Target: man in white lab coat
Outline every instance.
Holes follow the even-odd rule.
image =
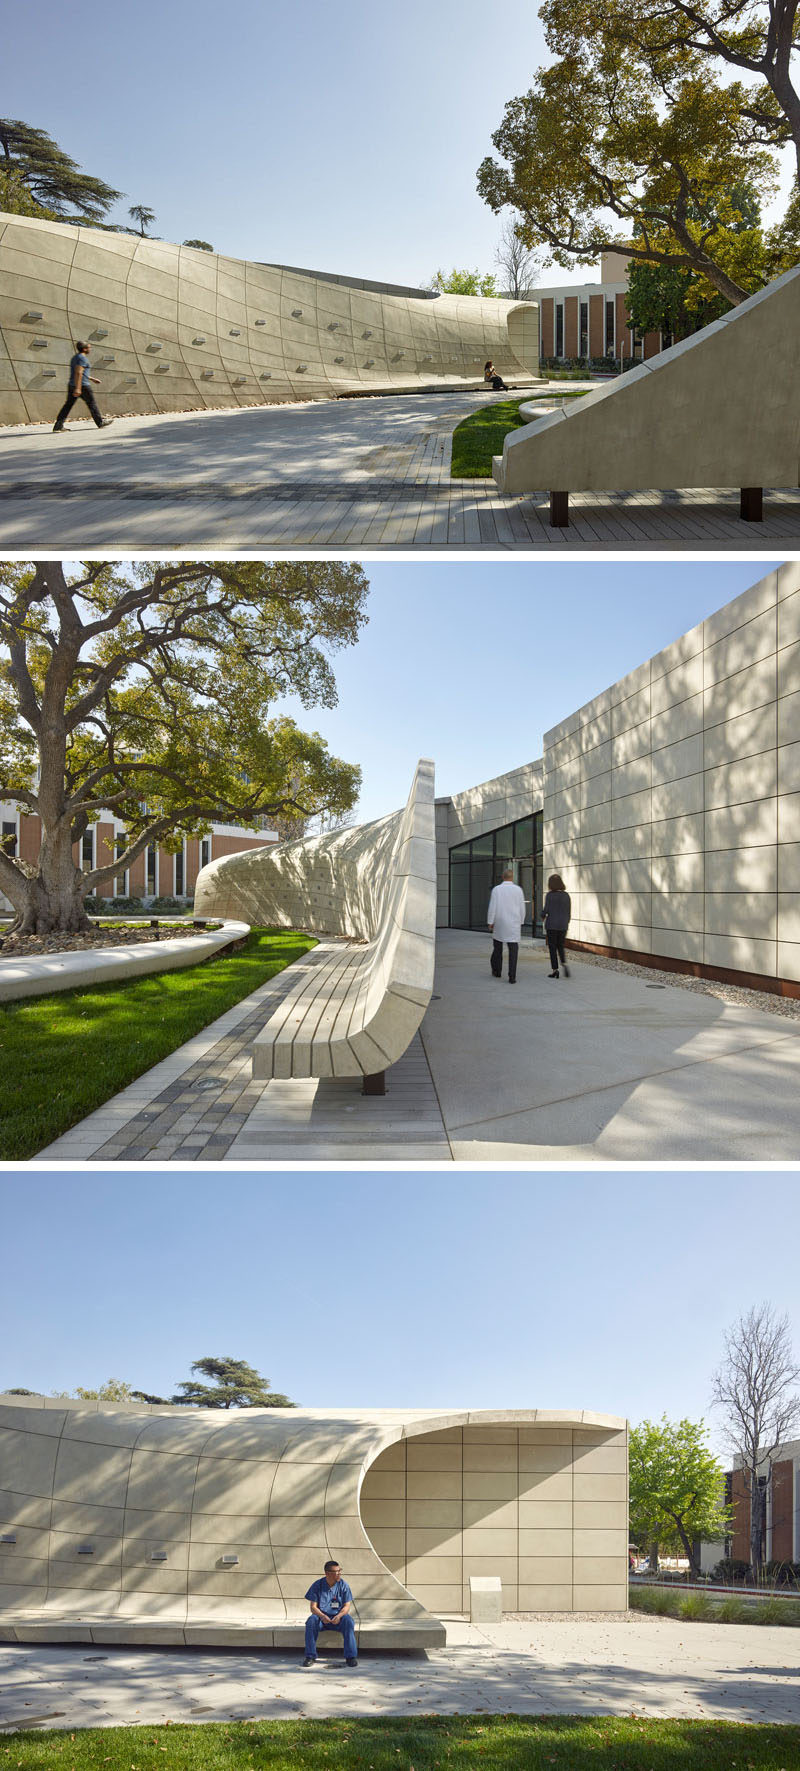
[[[486,920],[493,935],[491,966],[493,976],[499,979],[502,975],[503,943],[508,945],[508,981],[515,984],[521,928],[525,918],[526,902],[522,889],[514,883],[513,870],[509,865],[504,871],[503,880],[492,889]]]

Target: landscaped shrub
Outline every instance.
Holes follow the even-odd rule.
[[[800,1563],[773,1559],[765,1563],[762,1571],[765,1583],[778,1587],[795,1587],[800,1586]]]
[[[710,1618],[715,1615],[715,1608],[708,1594],[701,1592],[690,1592],[679,1602],[678,1613],[682,1618],[689,1620],[701,1620]]]
[[[130,914],[142,914],[145,909],[141,898],[134,896],[119,896],[109,900],[109,908],[116,913],[122,912]]]
[[[159,913],[186,913],[188,900],[171,896],[156,896],[149,903],[147,907],[151,911]]]
[[[713,1576],[716,1581],[726,1584],[732,1584],[741,1583],[749,1579],[751,1571],[749,1562],[742,1559],[726,1557],[721,1559],[714,1567]]]

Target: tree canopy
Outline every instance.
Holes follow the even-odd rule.
[[[111,206],[122,194],[104,181],[85,173],[69,155],[43,130],[18,119],[0,119],[0,170],[6,175],[8,195],[24,187],[33,206],[30,211],[17,207],[14,212],[63,219],[79,218],[101,223]]]
[[[677,6],[661,0],[547,0],[540,12],[554,63],[537,71],[529,91],[508,103],[493,142],[500,158],[486,157],[478,171],[478,192],[496,213],[508,204],[519,213],[522,239],[530,248],[545,247],[551,260],[565,268],[595,263],[603,249],[625,251],[632,260],[695,273],[730,303],[738,303],[786,265],[776,260],[774,239],[765,241],[759,228],[745,226],[740,194],[746,189],[762,203],[777,187],[777,151],[791,136],[790,124],[777,99],[778,85],[790,110],[794,102],[764,49],[762,76],[755,89],[730,75],[733,67],[753,72],[766,7],[719,0],[719,5]],[[722,20],[739,14],[739,62],[734,51],[735,26],[715,33],[711,14]],[[768,9],[793,21],[796,5]],[[692,36],[689,13],[702,21]]]
[[[299,825],[320,813],[343,814],[356,802],[360,768],[330,755],[322,737],[269,710],[279,697],[292,693],[304,707],[336,705],[337,695],[330,655],[355,642],[366,617],[367,578],[359,564],[328,561],[150,562],[131,565],[88,560],[68,573],[62,560],[32,563],[0,562],[0,796],[40,816],[42,833],[38,860],[29,864],[0,850],[0,888],[12,901],[23,932],[85,927],[84,896],[128,868],[150,842],[177,851],[186,834],[201,834],[218,818],[255,828],[272,814]],[[102,812],[111,813],[125,834],[115,853],[97,854],[94,868],[82,873],[71,850]]]
[[[700,1574],[694,1547],[696,1540],[715,1541],[727,1535],[732,1517],[725,1498],[725,1473],[719,1461],[707,1447],[704,1424],[683,1420],[671,1423],[665,1415],[659,1424],[646,1421],[631,1431],[629,1448],[630,1470],[630,1529],[633,1540],[642,1546],[658,1543],[664,1548],[681,1550],[689,1561],[692,1574]]]
[[[263,1377],[246,1362],[227,1356],[206,1356],[192,1363],[191,1372],[199,1375],[178,1385],[178,1393],[172,1398],[173,1402],[199,1407],[221,1409],[255,1407],[294,1407],[293,1403],[285,1396],[271,1389],[269,1379]],[[204,1384],[202,1378],[210,1380]]]
[[[482,273],[478,270],[454,268],[446,275],[439,269],[432,278],[430,287],[444,293],[490,297],[496,297],[500,294],[496,284],[496,279],[493,273]]]

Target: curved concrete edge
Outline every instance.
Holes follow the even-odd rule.
[[[305,1611],[304,1589],[324,1555],[340,1554],[352,1574],[361,1645],[393,1649],[444,1645],[446,1629],[383,1563],[361,1520],[360,1497],[365,1474],[383,1451],[407,1438],[460,1426],[499,1424],[592,1428],[614,1433],[627,1429],[621,1417],[579,1410],[241,1410],[234,1413],[129,1403],[116,1405],[0,1394],[0,1488],[6,1532],[14,1532],[0,1597],[0,1640],[118,1642],[302,1646]],[[219,1567],[226,1541],[244,1554],[248,1544],[268,1544],[274,1574],[258,1574],[258,1558],[241,1598],[233,1590],[240,1576],[205,1572]],[[100,1556],[83,1591],[67,1585],[70,1558],[100,1530]],[[153,1547],[166,1542],[187,1547],[185,1562],[176,1552],[174,1569],[143,1579]],[[261,1520],[261,1533],[243,1532],[244,1515]],[[209,1551],[191,1560],[189,1543]],[[273,1582],[275,1596],[258,1595]]]
[[[493,459],[493,476],[500,490],[509,496],[539,489],[572,491],[797,485],[800,441],[800,267],[793,268],[714,323],[542,420],[535,428],[508,433],[502,455]]]
[[[129,945],[38,955],[34,958],[4,960],[0,951],[0,1002],[10,1001],[195,965],[250,933],[250,924],[227,918],[219,930],[135,946]]]
[[[0,388],[0,423],[52,421],[62,402],[75,337],[86,336],[92,341],[103,410],[116,416],[253,407],[357,393],[393,393],[430,388],[440,381],[453,388],[480,385],[486,358],[494,358],[506,374],[539,375],[539,303],[414,291],[256,261],[247,261],[135,235],[1,213],[0,344],[9,374]]]
[[[328,979],[332,1013],[317,1015],[313,1034],[301,1024],[306,1003],[288,1001],[253,1043],[253,1074],[257,1079],[369,1075],[383,1071],[403,1055],[420,1026],[432,995],[435,960],[436,886],[435,795],[433,761],[423,758],[418,762],[406,807],[384,818],[349,830],[214,860],[197,878],[195,904],[205,914],[244,912],[253,921],[310,929],[320,936],[333,933],[368,942],[371,950],[353,985],[346,975],[339,995],[341,977]]]

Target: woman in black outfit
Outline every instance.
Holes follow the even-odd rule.
[[[491,385],[493,391],[509,391],[501,376],[495,371],[493,363],[491,359],[486,361],[484,369],[484,380]]]
[[[570,976],[565,956],[565,938],[569,925],[571,913],[571,902],[563,881],[557,873],[548,878],[548,890],[544,902],[543,919],[552,969],[548,977],[557,979],[559,975],[559,958],[566,978]]]

